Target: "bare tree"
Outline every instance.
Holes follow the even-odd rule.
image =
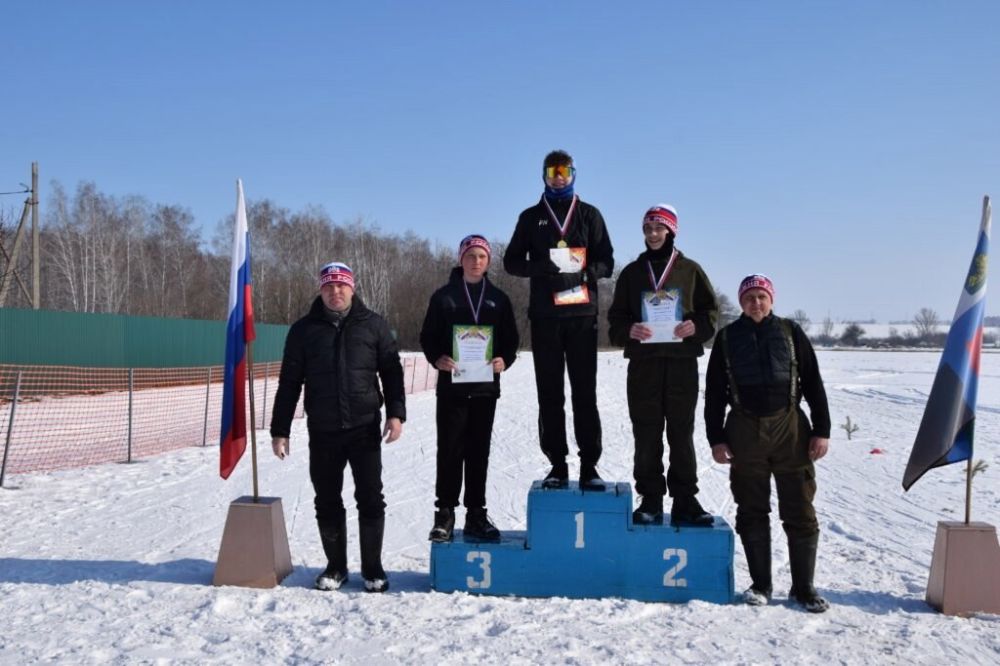
[[[719,308],[719,315],[716,329],[718,331],[739,317],[741,312],[739,307],[737,307],[727,295],[715,289],[715,293]]]
[[[801,309],[797,309],[791,314],[790,319],[798,324],[804,332],[808,333],[811,325],[811,321],[806,312]]]
[[[829,337],[832,337],[833,332],[835,324],[829,315],[825,317],[821,324],[821,335]]]
[[[927,339],[937,333],[937,328],[941,322],[936,312],[932,309],[924,307],[920,309],[914,317],[913,322],[916,330],[916,334],[919,339]]]

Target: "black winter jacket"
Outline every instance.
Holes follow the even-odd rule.
[[[431,365],[443,355],[452,356],[453,325],[473,325],[475,321],[463,285],[463,272],[461,267],[456,267],[451,272],[448,283],[436,291],[431,297],[420,334],[420,342],[424,355]],[[470,290],[474,303],[478,304],[481,286],[486,288],[479,316],[479,324],[493,326],[493,357],[501,357],[508,368],[514,363],[519,345],[519,336],[511,302],[505,293],[484,277],[480,285],[471,285]],[[493,382],[453,383],[450,372],[439,372],[436,392],[438,396],[459,397],[500,397],[500,375],[495,373]]]
[[[560,237],[556,222],[552,220],[544,203],[541,199],[537,204],[522,212],[503,257],[504,268],[511,275],[530,278],[529,319],[561,317],[594,316],[598,311],[598,279],[610,277],[614,266],[613,249],[602,215],[596,207],[579,200],[569,226],[565,240],[570,247],[583,247],[587,249],[586,269],[579,273],[560,273],[550,258],[549,250],[557,247]],[[586,304],[555,306],[553,293],[578,286],[586,281],[591,301]],[[564,221],[570,205],[570,200],[549,202],[560,221]]]
[[[338,431],[379,421],[381,406],[385,402],[387,418],[395,417],[406,420],[403,372],[396,343],[385,320],[367,307],[356,294],[349,312],[338,327],[326,318],[322,299],[317,297],[307,315],[294,323],[287,334],[270,429],[272,437],[287,437],[303,383],[305,387],[305,406],[309,431]],[[379,377],[385,392],[385,401],[379,386]]]

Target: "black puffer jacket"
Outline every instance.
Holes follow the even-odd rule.
[[[420,343],[425,356],[431,365],[443,355],[452,356],[453,325],[474,325],[475,321],[463,287],[463,274],[461,266],[452,270],[448,283],[436,291],[431,297],[420,334]],[[480,284],[486,288],[479,316],[479,324],[493,326],[493,357],[501,357],[508,368],[514,363],[519,343],[519,336],[511,303],[504,292],[484,278]],[[495,373],[493,382],[474,382],[453,384],[450,372],[438,372],[437,395],[455,397],[500,397],[500,375]],[[470,291],[476,303],[481,292],[480,285],[473,285]]]
[[[579,273],[560,273],[550,258],[550,250],[556,247],[561,237],[556,225],[552,220],[544,203],[541,199],[537,204],[523,211],[520,215],[514,232],[503,256],[504,269],[511,275],[530,278],[529,318],[533,320],[556,317],[593,316],[598,312],[598,279],[610,277],[614,266],[613,249],[603,217],[596,207],[579,200],[570,222],[565,239],[569,247],[583,247],[587,249],[586,269]],[[588,284],[590,303],[556,306],[553,299],[553,293],[578,286],[584,282]],[[570,205],[570,200],[549,202],[560,221],[564,221]]]
[[[396,343],[385,320],[366,306],[355,294],[349,314],[337,326],[326,317],[322,299],[317,297],[307,315],[292,325],[287,336],[272,417],[270,433],[274,437],[287,437],[303,383],[305,387],[305,407],[310,431],[336,431],[368,424],[379,420],[383,397],[379,387],[379,377],[384,388],[387,419],[395,417],[406,420],[403,372]]]

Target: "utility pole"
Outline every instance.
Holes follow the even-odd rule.
[[[40,255],[39,232],[39,201],[38,178],[38,162],[32,162],[31,198],[32,208],[32,243],[33,247],[32,258],[33,275],[32,280],[32,305],[35,310],[40,309]]]
[[[11,195],[28,193],[29,197],[24,202],[23,211],[14,236],[13,245],[10,252],[0,243],[0,253],[6,261],[6,269],[0,276],[0,307],[4,307],[11,285],[15,280],[24,297],[36,310],[40,307],[40,259],[38,219],[38,162],[32,162],[32,184],[30,188],[22,183],[24,189],[10,192],[0,192],[0,195]],[[16,269],[21,246],[24,239],[29,212],[31,213],[32,233],[32,253],[31,257],[33,281],[31,294],[27,287]]]

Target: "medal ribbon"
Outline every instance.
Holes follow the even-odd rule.
[[[678,253],[676,249],[673,249],[672,253],[659,279],[656,279],[651,262],[647,260],[647,265],[650,279],[654,292],[658,292],[665,283],[672,269]]]
[[[479,325],[479,315],[483,303],[486,287],[486,278],[484,274],[482,281],[482,290],[478,301],[478,305],[474,306],[472,302],[471,294],[468,287],[468,283],[463,279],[463,285],[468,304],[472,313],[475,324]]]
[[[561,224],[557,216],[545,197],[543,195],[542,199],[549,214],[551,219],[556,225],[559,231],[561,239],[565,239],[578,200],[578,196],[574,194],[568,211],[565,219]]]

